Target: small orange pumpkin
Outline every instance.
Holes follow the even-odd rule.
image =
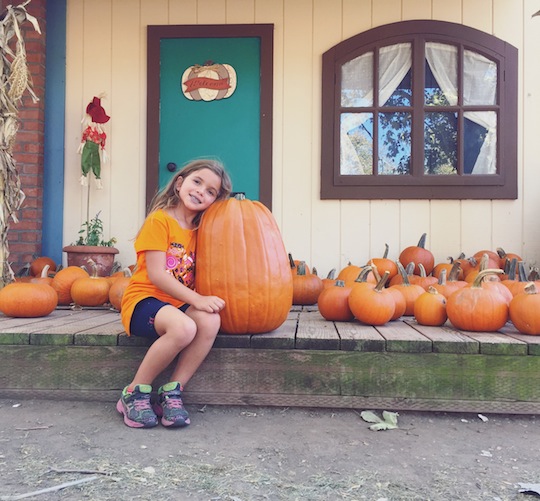
[[[0,311],[6,315],[12,317],[20,318],[40,317],[49,315],[56,307],[58,303],[58,297],[56,292],[50,285],[43,283],[36,283],[14,282],[7,285],[0,290]]]
[[[364,323],[370,325],[383,325],[392,319],[395,309],[395,301],[393,297],[385,287],[386,282],[389,276],[389,272],[385,271],[380,281],[373,287],[368,286],[362,287],[359,286],[353,287],[349,296],[349,306],[355,318]]]
[[[32,283],[45,283],[51,286],[52,286],[53,277],[49,276],[49,268],[50,268],[48,264],[46,264],[42,269],[40,274],[31,278],[30,278],[29,282]]]
[[[529,282],[523,291],[515,295],[509,305],[509,315],[510,319],[518,331],[524,334],[533,335],[540,335],[540,295],[534,282]]]
[[[318,298],[318,306],[320,314],[327,320],[332,321],[351,321],[354,317],[348,303],[348,299],[351,291],[351,287],[346,286],[344,281],[340,280],[336,280],[334,285],[325,288],[320,294]]]
[[[58,295],[58,305],[70,305],[73,301],[71,294],[71,287],[75,279],[89,277],[88,272],[82,268],[77,266],[67,266],[56,273],[54,277],[51,285]]]
[[[388,258],[389,249],[389,245],[385,242],[385,250],[383,256],[379,258],[372,258],[369,263],[371,265],[377,268],[380,274],[385,272],[383,271],[389,271],[389,281],[398,274],[398,269],[396,263],[392,260]]]
[[[45,256],[41,256],[34,259],[30,264],[29,273],[34,276],[40,276],[43,269],[48,264],[50,272],[56,271],[57,266],[53,259],[49,257]]]
[[[403,267],[399,260],[397,263],[399,272],[402,278],[402,282],[391,286],[391,287],[395,288],[400,291],[403,295],[405,299],[406,305],[406,309],[404,315],[408,316],[412,316],[414,313],[414,303],[418,297],[426,291],[419,285],[410,283],[409,277],[406,271]]]
[[[443,325],[447,321],[446,304],[446,300],[445,296],[439,293],[435,288],[430,286],[427,290],[416,299],[414,306],[414,315],[417,321],[420,325],[437,326]]]
[[[127,287],[130,282],[132,274],[129,268],[125,268],[123,271],[121,276],[116,276],[114,282],[111,283],[109,291],[109,301],[113,307],[119,311],[121,311],[121,304],[124,293]]]
[[[293,304],[298,305],[311,305],[316,304],[319,296],[324,288],[322,279],[313,273],[307,273],[305,262],[300,262],[297,268],[297,274],[293,276]]]
[[[107,278],[98,276],[98,268],[95,262],[90,259],[89,264],[92,269],[92,276],[77,278],[73,283],[71,287],[71,294],[74,304],[81,306],[88,306],[92,307],[101,306],[107,302],[109,298],[110,283]]]
[[[487,269],[480,272],[476,277],[473,283],[456,291],[449,296],[447,302],[447,310],[448,318],[453,325],[458,329],[470,331],[484,331],[489,332],[496,331],[503,327],[508,320],[509,310],[508,302],[502,294],[497,290],[491,287],[483,287],[482,283],[486,277],[490,275],[504,273],[499,269]]]
[[[434,256],[431,251],[425,248],[426,238],[426,233],[424,233],[416,246],[411,246],[403,249],[399,256],[399,261],[402,263],[407,264],[414,261],[416,265],[414,272],[419,275],[420,271],[418,265],[419,263],[423,264],[425,270],[428,275],[432,272],[434,265]]]

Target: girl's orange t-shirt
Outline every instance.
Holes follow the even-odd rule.
[[[166,270],[184,285],[192,289],[195,287],[195,258],[197,230],[189,230],[182,228],[174,218],[170,216],[163,210],[159,209],[148,215],[135,241],[135,249],[137,256],[136,268],[123,296],[121,307],[121,320],[126,331],[130,336],[130,322],[136,304],[144,298],[153,297],[177,307],[185,303],[163,292],[153,285],[149,279],[146,261],[146,251],[162,251],[166,253]]]

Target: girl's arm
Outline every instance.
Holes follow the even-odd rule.
[[[217,296],[204,296],[191,289],[180,282],[166,271],[166,253],[161,251],[146,251],[146,262],[149,279],[160,290],[170,295],[195,307],[196,309],[212,313],[216,313],[222,310],[225,305],[225,301]]]

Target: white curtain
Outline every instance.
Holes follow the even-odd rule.
[[[464,74],[463,105],[491,105],[496,103],[496,63],[475,52],[466,50],[464,54],[463,70]],[[433,74],[450,105],[457,105],[457,48],[451,45],[432,42],[427,42],[425,48],[426,58]],[[466,118],[485,128],[487,132],[479,154],[472,170],[472,174],[496,174],[496,161],[497,119],[496,112],[480,112],[470,111],[463,114]]]
[[[411,43],[401,43],[381,48],[379,52],[379,106],[384,105],[404,78],[412,65]],[[342,115],[340,136],[341,148],[341,174],[364,174],[363,170],[353,145],[348,134],[360,126],[371,117],[371,114],[358,114],[348,113]],[[342,97],[347,85],[351,85],[355,78],[366,87],[360,89],[361,102],[370,104],[348,104],[352,106],[370,106],[373,101],[373,87],[372,80],[362,79],[362,75],[372,75],[373,63],[371,52],[371,57],[361,56],[352,60],[344,66],[342,90]]]

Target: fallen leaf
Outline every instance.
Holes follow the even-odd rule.
[[[369,428],[370,430],[375,431],[394,429],[398,428],[397,421],[398,413],[383,411],[383,419],[377,416],[374,412],[370,411],[363,411],[359,416],[367,422],[374,423]]]

